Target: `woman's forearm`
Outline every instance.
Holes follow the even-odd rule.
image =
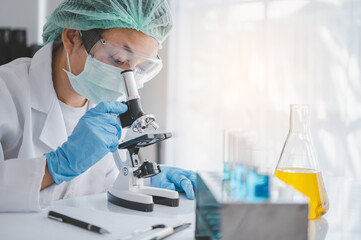
[[[42,190],[47,187],[54,183],[54,181],[51,174],[50,173],[48,169],[48,167],[46,163],[44,178],[43,176],[43,179],[41,185],[41,190]]]

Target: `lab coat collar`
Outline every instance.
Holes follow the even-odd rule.
[[[32,108],[47,115],[45,122],[39,137],[41,141],[53,149],[55,149],[67,140],[67,134],[63,116],[53,84],[52,77],[52,55],[53,43],[49,43],[40,49],[34,56],[31,62],[29,73],[31,104]]]
[[[34,55],[32,60],[29,71],[29,76],[31,96],[31,104],[32,108],[45,113],[49,113],[51,107],[53,103],[49,100],[57,99],[52,80],[52,53],[53,43],[49,43],[43,47]]]

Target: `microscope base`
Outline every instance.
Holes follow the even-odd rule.
[[[135,210],[147,212],[153,212],[154,203],[168,206],[175,207],[179,206],[179,197],[178,192],[170,190],[158,188],[143,186],[143,187],[130,190],[118,190],[112,187],[108,192],[108,201],[116,205]]]
[[[126,200],[122,198],[115,196],[109,192],[107,193],[108,197],[108,201],[116,205],[130,209],[146,212],[152,212],[154,207],[154,203],[144,203]]]
[[[153,196],[153,200],[155,204],[166,205],[166,206],[175,207],[179,206],[179,198],[175,199],[168,198],[156,196]]]
[[[171,190],[153,187],[147,186],[143,186],[136,190],[136,191],[142,194],[153,196],[153,200],[155,204],[165,205],[168,206],[175,207],[179,206],[179,196],[178,192]]]

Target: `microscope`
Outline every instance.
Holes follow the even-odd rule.
[[[150,114],[145,114],[141,107],[140,98],[136,84],[134,70],[130,69],[122,72],[124,83],[126,90],[127,98],[125,103],[128,107],[128,111],[118,116],[123,130],[125,127],[130,135],[137,135],[134,138],[122,141],[118,146],[118,150],[113,153],[113,157],[119,172],[118,176],[108,192],[108,201],[112,203],[127,208],[147,212],[153,211],[154,203],[175,207],[179,205],[179,197],[178,192],[171,190],[152,187],[148,186],[144,186],[144,178],[149,178],[161,172],[160,167],[156,163],[147,161],[141,162],[139,158],[139,153],[140,149],[167,139],[171,137],[171,133],[145,133],[149,127],[155,130],[159,128],[155,121],[154,115]],[[126,159],[121,159],[119,150],[126,149]]]

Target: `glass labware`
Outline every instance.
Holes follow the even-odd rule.
[[[239,129],[229,129],[223,131],[223,160],[224,164],[223,179],[223,191],[225,191],[228,200],[255,202],[259,202],[266,201],[269,197],[269,175],[263,171],[257,164],[257,158],[261,156],[258,154],[259,150],[257,150],[257,144],[254,139],[253,133]]]
[[[309,219],[318,219],[328,211],[329,205],[327,195],[323,181],[321,172],[319,168],[313,143],[310,129],[311,109],[311,105],[305,105],[295,104],[291,106],[290,125],[290,129],[276,168],[274,175],[286,183],[292,185],[295,189],[299,191],[309,198]]]

